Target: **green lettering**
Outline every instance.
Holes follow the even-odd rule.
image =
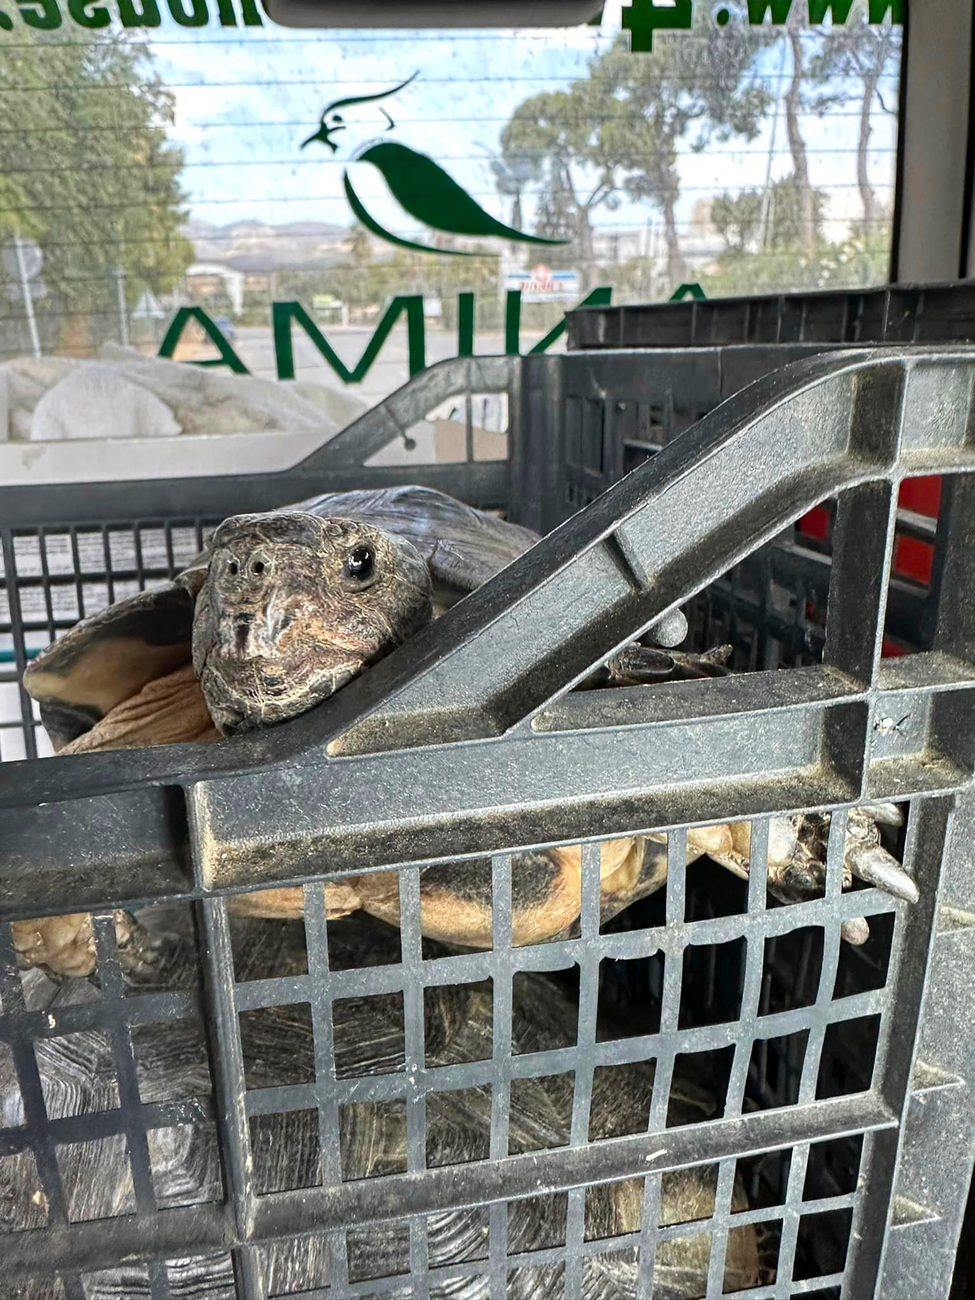
[[[767,12],[771,14],[771,23],[779,25],[786,23],[789,17],[792,0],[747,0],[747,11],[749,24],[756,25],[762,25]]]
[[[62,17],[56,0],[33,0],[33,3],[19,3],[18,7],[25,24],[33,28],[43,30],[52,30],[58,28],[62,25]]]
[[[655,30],[669,30],[690,29],[692,25],[692,0],[673,0],[665,6],[658,5],[654,0],[632,0],[631,4],[622,11],[622,29],[630,32],[630,49],[631,53],[652,52],[653,34]]]
[[[255,0],[240,0],[240,7],[244,26],[263,26],[263,20]],[[234,4],[234,0],[217,0],[219,22],[222,27],[237,27],[237,15]]]
[[[458,296],[458,356],[472,356],[474,352],[474,319],[475,297],[474,292],[460,292]]]
[[[566,322],[564,318],[541,340],[530,349],[530,354],[544,353],[551,345],[559,339],[566,329]],[[586,296],[577,306],[582,307],[590,305],[610,305],[612,293],[612,287],[597,287]]]
[[[0,10],[0,29],[9,31],[13,29],[13,22],[9,15],[2,10]]]
[[[892,25],[902,25],[904,21],[904,0],[868,0],[868,24],[882,24],[886,15],[889,11]]]
[[[227,365],[235,374],[249,374],[248,370],[217,325],[201,307],[180,307],[161,342],[158,356],[171,360],[179,340],[187,324],[191,319],[196,320],[220,352],[220,358],[189,362],[192,364],[207,368]]]
[[[831,21],[834,26],[846,23],[854,0],[808,0],[809,18],[810,24],[819,25],[823,24],[827,13],[831,14]]]
[[[209,18],[206,0],[190,0],[190,7],[188,11],[185,0],[169,0],[170,11],[175,21],[180,25],[188,27],[199,27],[207,25]]]
[[[521,290],[508,290],[506,295],[505,312],[505,355],[520,355],[520,347]]]
[[[273,332],[278,378],[282,380],[295,378],[295,367],[292,334],[292,322],[297,322],[342,381],[347,384],[360,382],[370,369],[397,319],[404,310],[407,316],[409,371],[411,377],[425,368],[425,328],[421,295],[395,296],[390,302],[360,360],[351,371],[345,366],[301,304],[294,302],[275,302],[272,306]]]
[[[111,22],[111,16],[109,10],[102,5],[95,5],[92,0],[69,0],[68,8],[71,18],[80,26],[93,29],[108,27]]]
[[[118,0],[119,15],[123,27],[132,28],[154,28],[161,26],[161,17],[157,0]]]
[[[669,301],[675,302],[680,301],[688,297],[698,300],[706,300],[706,295],[699,283],[693,282],[686,282],[679,285],[670,297]]]

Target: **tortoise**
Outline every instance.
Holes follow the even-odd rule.
[[[137,1016],[132,1032],[139,1095],[144,1105],[180,1100],[187,1122],[147,1133],[157,1208],[223,1200],[215,1125],[198,1121],[212,1088],[202,1027],[189,1019],[144,1025]],[[656,1300],[689,1300],[706,1290],[710,1244],[699,1223],[715,1211],[716,1166],[668,1171],[661,1178],[660,1226],[687,1224],[687,1233],[657,1242],[653,1294]],[[92,1115],[119,1106],[109,1037],[95,1028],[33,1043],[49,1116]],[[332,1059],[338,1081],[404,1071],[404,1012],[391,996],[334,999]],[[426,1070],[493,1058],[492,990],[489,982],[430,986],[424,997],[424,1063]],[[247,1088],[263,1088],[315,1077],[315,1049],[310,1022],[293,1006],[277,1006],[239,1018]],[[315,1109],[260,1116],[250,1124],[250,1164],[257,1194],[319,1183],[319,1115]],[[455,1088],[426,1094],[425,1164],[429,1169],[489,1158],[492,1117],[491,1085]],[[104,1218],[132,1211],[132,1183],[121,1140],[74,1143],[58,1151],[66,1202],[72,1219]],[[566,1204],[563,1194],[512,1199],[508,1209],[508,1298],[538,1300],[561,1293],[561,1280],[530,1266],[532,1252],[565,1242]],[[402,1105],[382,1110],[354,1102],[338,1108],[338,1172],[344,1181],[404,1171],[407,1125]],[[548,1072],[512,1083],[508,1116],[508,1155],[565,1147],[569,1140],[573,1100],[573,1076]],[[550,976],[526,974],[512,983],[511,1054],[540,1053],[575,1041],[577,1008]],[[641,1061],[594,1073],[588,1137],[594,1143],[647,1130],[653,1093],[654,1062]],[[300,975],[306,967],[301,923],[232,918],[232,937],[237,981]],[[129,979],[131,995],[195,986],[198,960],[188,909],[154,907],[138,918],[161,954],[156,968]],[[440,1207],[426,1218],[430,1267],[488,1259],[488,1209]],[[404,1224],[380,1222],[351,1227],[346,1246],[350,1281],[410,1273],[409,1236]],[[329,1285],[330,1257],[324,1237],[277,1241],[266,1252],[267,1294],[291,1294]],[[611,1238],[640,1231],[642,1218],[642,1179],[629,1179],[586,1189],[586,1238]],[[357,969],[399,960],[399,935],[382,922],[362,915],[330,930],[330,966]],[[0,1160],[0,1228],[12,1229],[43,1225],[46,1204],[30,1159]],[[582,1294],[588,1300],[633,1296],[638,1276],[634,1250],[598,1253],[586,1269]],[[229,1259],[215,1255],[169,1263],[184,1300],[235,1296]],[[725,1288],[737,1292],[763,1280],[759,1235],[751,1226],[729,1234]],[[678,1068],[668,1097],[667,1126],[699,1124],[715,1116],[714,1096]],[[56,984],[36,970],[25,980],[28,1010],[50,1013],[68,1004],[98,1000],[95,990],[84,980]],[[90,1300],[150,1295],[144,1272],[122,1265],[90,1275],[85,1288]],[[7,1124],[17,1124],[21,1105],[10,1058],[0,1055],[0,1109]],[[445,1293],[457,1300],[487,1300],[491,1289],[485,1272],[452,1281]],[[736,1180],[731,1204],[735,1212],[749,1208],[742,1184]],[[601,1040],[627,1033],[601,1017]],[[447,950],[425,940],[424,958],[436,961]]]
[[[23,680],[60,755],[196,739],[213,740],[284,721],[323,700],[491,577],[538,540],[535,533],[428,488],[410,487],[328,494],[270,513],[233,516],[220,524],[199,556],[169,584],[127,598],[81,623],[45,650],[28,669]],[[515,854],[512,873],[514,944],[541,942],[570,932],[580,909],[581,845]],[[422,931],[442,941],[479,949],[491,945],[491,864],[486,860],[426,868],[421,877]],[[786,903],[822,893],[828,817],[803,814],[771,822],[768,891]],[[666,835],[608,839],[600,847],[601,909],[604,920],[660,886],[666,877]],[[882,844],[880,825],[899,821],[897,809],[886,806],[851,813],[844,860],[844,885],[857,876],[913,902],[916,885]],[[40,963],[64,973],[85,974],[95,961],[90,923],[84,913],[15,924],[15,943],[23,965]],[[697,656],[668,647],[632,644],[613,656],[586,686],[644,683],[721,674],[728,647]],[[326,905],[332,917],[362,909],[396,924],[400,912],[397,873],[376,872],[325,883]],[[748,875],[751,829],[748,822],[696,827],[687,832],[687,862],[706,854],[738,875]],[[233,906],[256,915],[291,918],[301,914],[301,888],[274,888],[238,895]],[[143,958],[136,931],[119,916],[121,952],[135,962]],[[680,614],[664,623],[657,641],[683,639],[687,623]],[[855,943],[867,938],[866,922],[844,921],[844,936]]]

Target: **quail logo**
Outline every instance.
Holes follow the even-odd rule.
[[[406,239],[390,231],[370,212],[354,186],[349,167],[368,164],[378,172],[388,196],[410,227],[419,225],[431,231],[476,238],[493,237],[530,245],[561,245],[567,241],[543,238],[509,227],[489,214],[436,161],[397,141],[382,138],[397,128],[394,120],[383,104],[416,80],[417,72],[398,85],[379,93],[338,99],[324,109],[318,129],[302,143],[302,148],[318,142],[349,163],[343,172],[343,187],[352,212],[370,232],[389,243],[418,252],[477,257],[482,250],[443,249]]]

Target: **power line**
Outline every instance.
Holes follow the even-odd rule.
[[[222,168],[279,167],[346,167],[346,161],[323,155],[315,158],[252,158],[211,160],[153,165],[138,163],[119,165],[111,162],[95,165],[87,162],[74,165],[27,168],[5,167],[4,176],[85,174],[102,171],[114,174],[135,171],[152,175],[158,172],[169,174],[193,168],[199,168],[213,171]],[[722,149],[686,155],[705,159],[719,158],[735,159],[745,157],[780,157],[791,156],[788,148],[771,150],[740,149]],[[857,157],[856,146],[845,148],[806,148],[807,156]],[[437,162],[486,162],[484,154],[437,154]],[[632,151],[631,157],[650,160],[667,155],[667,150]],[[870,158],[896,154],[896,147],[877,147],[870,150]]]

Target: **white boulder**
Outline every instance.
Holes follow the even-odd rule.
[[[337,431],[341,424],[326,415],[320,407],[293,391],[293,386],[246,375],[155,358],[125,358],[117,354],[100,364],[116,370],[131,382],[151,392],[169,407],[184,434],[209,434],[309,430],[326,436]]]
[[[109,343],[101,348],[99,360],[84,361],[64,358],[19,358],[0,367],[0,382],[6,390],[8,414],[5,421],[0,410],[0,441],[6,427],[12,439],[36,441],[143,438],[147,437],[288,432],[312,435],[319,446],[370,408],[368,402],[344,390],[306,381],[276,381],[142,355],[133,349]]]
[[[322,412],[342,430],[370,409],[370,403],[360,396],[345,389],[329,387],[309,381],[292,381],[288,386],[291,392],[309,402]]]
[[[47,391],[34,408],[30,426],[30,441],[123,439],[173,436],[181,433],[181,429],[168,406],[145,388],[129,381],[116,367],[94,363],[77,367]]]
[[[12,407],[9,412],[9,428],[11,440],[29,441],[32,417],[32,411],[24,407]]]

